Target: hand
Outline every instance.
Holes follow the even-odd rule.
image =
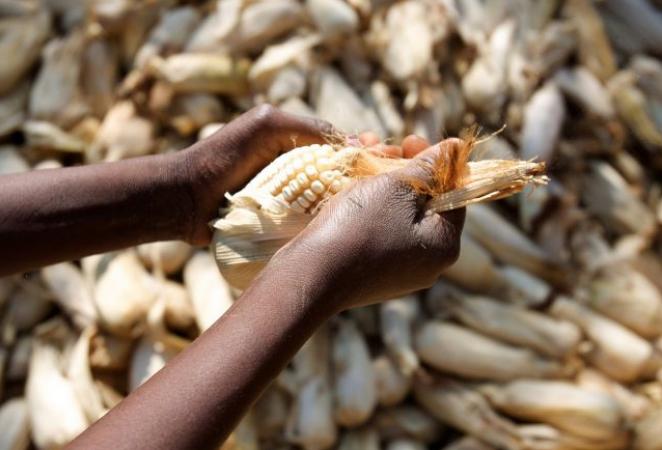
[[[197,143],[190,148],[178,155],[178,169],[183,164],[187,171],[184,182],[189,190],[194,208],[186,240],[197,245],[205,245],[209,243],[212,234],[208,224],[217,214],[226,192],[235,192],[248,182],[255,174],[281,154],[295,147],[324,142],[329,136],[338,134],[330,124],[322,120],[289,114],[269,105],[262,105],[252,109],[231,122],[210,137]],[[359,143],[391,156],[410,157],[429,145],[424,139],[412,135],[403,140],[403,146],[381,144],[377,135],[369,131],[358,136]]]
[[[434,283],[442,271],[458,258],[460,247],[460,237],[466,210],[461,209],[441,214],[424,212],[425,199],[412,188],[410,181],[426,184],[434,182],[431,168],[439,158],[447,159],[450,152],[457,151],[459,139],[447,139],[419,154],[403,169],[356,182],[352,187],[334,197],[305,230],[275,257],[279,263],[297,267],[296,261],[282,261],[289,257],[309,262],[324,258],[318,275],[322,279],[320,288],[333,290],[336,311],[380,301],[429,287]]]

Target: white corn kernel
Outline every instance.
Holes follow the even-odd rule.
[[[301,172],[297,174],[296,179],[300,184],[302,188],[303,187],[310,185],[310,181],[306,175],[305,173]]]
[[[330,170],[334,168],[335,166],[333,162],[329,158],[325,157],[322,157],[317,160],[317,168],[318,166],[320,172]]]
[[[301,213],[305,213],[307,211],[296,201],[295,201],[290,204],[290,207],[293,211]]]
[[[293,168],[295,171],[295,173],[300,171],[303,170],[304,164],[304,163],[301,158],[296,158],[291,164]]]
[[[282,191],[283,197],[286,201],[291,202],[295,199],[295,195],[292,191],[292,189],[288,186],[286,186]]]
[[[303,193],[303,196],[312,203],[314,203],[317,199],[317,195],[310,189],[306,189]]]
[[[334,173],[331,171],[324,171],[320,173],[320,179],[324,184],[328,186],[329,185],[334,181],[335,177]]]
[[[290,181],[288,186],[289,186],[293,193],[297,193],[301,190],[301,186],[299,182],[295,179],[294,179]]]
[[[309,208],[311,205],[311,204],[304,196],[300,196],[297,200],[297,203],[302,207],[305,209]]]
[[[335,179],[330,185],[330,191],[335,194],[336,193],[343,189],[341,188],[343,187],[341,182],[339,179]]]
[[[314,163],[315,157],[314,158],[314,153],[311,151],[307,151],[309,152],[305,152],[302,157],[304,163],[306,164],[310,164]]]
[[[305,174],[311,179],[316,179],[319,173],[317,169],[314,165],[307,165],[305,168]]]
[[[310,187],[310,188],[314,193],[319,194],[323,194],[326,190],[326,188],[322,182],[318,180],[314,180],[316,181],[313,181]]]

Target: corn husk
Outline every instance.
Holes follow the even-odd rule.
[[[520,157],[525,160],[536,159],[548,162],[552,158],[565,116],[565,109],[561,93],[557,85],[553,82],[548,82],[533,94],[524,109],[524,113],[521,143]]]
[[[495,385],[483,386],[481,390],[495,408],[519,419],[547,423],[558,429],[579,437],[590,439],[603,439],[626,432],[623,414],[619,405],[611,396],[582,389],[568,382],[519,379],[501,386]]]
[[[470,235],[486,248],[498,259],[521,268],[552,282],[557,281],[563,276],[558,263],[554,262],[545,252],[527,237],[488,206],[482,205],[473,205],[467,212],[467,219],[464,227]]]
[[[500,303],[488,298],[476,296],[451,296],[446,299],[446,305],[452,317],[475,330],[504,342],[530,348],[542,354],[555,358],[564,358],[576,352],[581,336],[579,329],[571,322],[554,320],[546,315],[519,307]]]
[[[338,330],[333,340],[332,353],[334,380],[333,388],[334,394],[334,415],[337,423],[343,426],[351,427],[360,425],[366,422],[371,415],[377,403],[377,395],[375,385],[375,377],[366,341],[359,332],[355,324],[349,320],[339,320],[338,325]]]
[[[46,318],[52,309],[51,299],[47,292],[42,291],[37,283],[29,283],[24,283],[23,288],[15,291],[9,299],[3,318],[13,328],[17,331],[25,331],[31,329]]]
[[[140,156],[150,153],[153,148],[153,127],[152,123],[138,115],[135,106],[128,100],[114,105],[105,116],[94,142],[85,155],[88,162],[115,161],[131,157]]]
[[[131,251],[126,251],[113,257],[108,263],[104,271],[99,277],[95,286],[94,299],[99,316],[99,323],[105,329],[121,336],[134,336],[140,333],[144,327],[147,314],[156,299],[158,291],[153,278],[146,271],[140,263],[135,253]]]
[[[596,162],[590,165],[591,170],[584,180],[582,194],[588,210],[599,217],[611,228],[618,232],[623,233],[631,232],[647,236],[653,233],[656,226],[654,216],[646,206],[632,192],[630,188],[614,168],[604,162]]]
[[[40,334],[35,341],[30,361],[29,374],[26,385],[26,397],[30,419],[32,440],[40,448],[57,448],[63,446],[87,428],[89,422],[81,405],[72,382],[64,376],[62,368],[62,354],[58,347],[56,339],[58,334],[67,332],[61,328],[65,325],[60,322],[52,322],[42,325]]]
[[[382,340],[389,354],[396,363],[403,375],[407,377],[411,376],[419,367],[419,361],[412,344],[412,326],[413,322],[420,314],[417,299],[413,296],[385,301],[380,307],[380,314],[381,334]]]
[[[359,20],[358,15],[351,6],[341,0],[306,0],[306,8],[317,28],[324,36],[335,36],[341,34],[353,33],[359,27]]]
[[[494,448],[486,444],[475,438],[471,437],[463,437],[451,443],[443,448],[442,450],[494,450]]]
[[[88,144],[83,140],[71,134],[64,131],[52,123],[43,121],[27,121],[22,125],[22,130],[25,135],[29,145],[34,148],[54,150],[71,153],[83,153]]]
[[[662,410],[658,409],[652,411],[636,424],[634,442],[632,448],[635,450],[658,450],[662,448],[662,438],[659,432],[662,421]]]
[[[128,367],[132,348],[132,342],[128,339],[100,332],[96,332],[92,337],[89,346],[89,364],[94,369],[113,370],[124,370]]]
[[[601,393],[611,396],[620,406],[626,418],[631,422],[638,420],[651,408],[651,403],[649,399],[641,395],[631,391],[623,385],[612,380],[601,373],[592,369],[584,369],[578,375],[576,381],[578,386],[589,391]]]
[[[20,173],[25,172],[29,170],[29,166],[26,160],[21,155],[17,148],[10,146],[1,145],[0,148],[0,174],[5,175],[3,174]]]
[[[424,324],[418,331],[415,338],[415,344],[417,352],[422,361],[441,371],[473,379],[504,380],[504,381],[526,376],[533,377],[559,377],[565,372],[562,364],[553,360],[544,358],[527,349],[510,346],[449,322],[431,321]]]
[[[605,268],[600,275],[591,282],[590,289],[589,305],[594,309],[629,328],[644,337],[654,338],[662,334],[662,293],[644,276],[626,265],[618,265],[618,267]]]
[[[30,335],[19,337],[13,346],[7,363],[6,378],[9,382],[23,380],[27,377],[30,358],[32,350],[32,345],[33,339]]]
[[[50,290],[54,297],[56,302],[73,320],[78,327],[83,328],[95,324],[98,319],[97,315],[98,313],[91,293],[86,283],[80,270],[74,265],[70,263],[61,263],[45,267],[40,271],[45,284]]]
[[[377,432],[372,428],[363,428],[346,431],[341,437],[338,447],[339,450],[360,450],[364,449],[369,450],[376,450],[380,449],[379,436]]]
[[[567,298],[558,298],[552,306],[551,311],[555,316],[572,322],[579,326],[595,346],[588,355],[589,361],[606,374],[617,381],[630,382],[638,378],[644,372],[653,352],[652,346],[646,341],[617,323]]]
[[[233,299],[230,289],[223,277],[219,274],[213,259],[208,253],[198,252],[192,256],[184,269],[184,282],[188,291],[193,308],[196,322],[201,331],[206,330],[232,305]]]
[[[426,449],[425,445],[417,441],[408,439],[400,439],[389,442],[386,447],[387,450],[424,450]]]
[[[380,410],[375,417],[374,423],[382,438],[389,440],[405,438],[414,439],[423,443],[431,443],[438,439],[445,428],[424,411],[415,406],[407,404],[387,409]]]
[[[261,396],[252,408],[252,412],[255,423],[258,424],[258,431],[260,439],[272,439],[276,438],[283,433],[286,424],[289,407],[289,399],[285,392],[273,383]]]
[[[188,259],[191,253],[191,246],[185,242],[179,241],[163,241],[153,243],[145,244],[138,246],[138,255],[145,266],[150,269],[157,267],[166,274],[171,274],[180,270]]]
[[[319,375],[311,378],[301,386],[290,414],[285,434],[287,441],[300,446],[307,450],[321,450],[329,448],[335,443],[337,436],[336,424],[333,420],[333,397],[325,376]]]
[[[433,416],[438,420],[462,431],[498,448],[504,448],[513,450],[526,448],[519,434],[515,424],[497,414],[481,394],[459,383],[449,379],[442,379],[431,385],[420,381],[415,384],[414,391],[417,402]]]
[[[90,342],[96,330],[92,327],[88,327],[82,331],[75,346],[73,347],[66,373],[67,378],[71,381],[74,391],[83,410],[87,418],[90,423],[94,422],[107,412],[102,402],[102,397],[98,391],[93,378],[90,361]]]
[[[51,17],[47,10],[43,8],[33,13],[15,17],[3,17],[0,23],[0,58],[3,62],[0,72],[0,96],[9,93],[39,58],[42,46],[51,33]]]
[[[590,113],[603,118],[608,119],[614,117],[615,111],[609,95],[599,79],[592,72],[581,66],[568,69],[562,69],[556,72],[554,76],[554,81],[564,93],[566,95],[575,101],[583,108]]]
[[[157,78],[170,86],[177,92],[210,92],[218,94],[230,94],[239,95],[247,92],[247,76],[249,65],[246,60],[236,61],[229,57],[224,55],[198,54],[191,53],[174,55],[164,59],[157,57],[152,58],[148,65],[149,72]]]
[[[372,369],[374,374],[377,399],[380,405],[385,406],[392,406],[401,403],[409,392],[411,384],[411,379],[403,374],[397,365],[391,358],[386,355],[382,355],[373,360]]]
[[[0,430],[3,430],[0,434],[0,449],[5,450],[24,450],[28,449],[30,440],[30,426],[27,403],[24,398],[14,398],[0,405]]]
[[[0,138],[10,134],[16,130],[20,129],[22,124],[26,117],[26,109],[29,91],[29,83],[22,83],[7,94],[0,97]]]

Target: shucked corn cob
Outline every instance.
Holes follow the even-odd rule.
[[[362,147],[336,147],[329,144],[314,145],[297,148],[277,158],[236,194],[228,196],[230,206],[226,215],[212,224],[216,230],[213,246],[219,268],[229,283],[239,288],[245,288],[276,251],[305,227],[326,200],[347,187],[353,179],[375,175],[400,168],[407,164],[407,159],[391,159],[377,156]],[[528,182],[545,183],[544,164],[524,161],[500,160],[466,162],[473,142],[467,141],[462,144],[462,151],[456,152],[448,167],[438,168],[439,187],[426,207],[431,210],[441,212],[462,207],[475,202],[501,198],[520,191]]]

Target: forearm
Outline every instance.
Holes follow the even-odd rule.
[[[47,264],[157,240],[184,239],[192,220],[194,201],[188,188],[186,154],[181,152],[176,154],[151,156],[112,163],[70,168],[38,171],[0,177],[0,246],[3,250],[3,257],[0,261],[0,276],[31,269]]]
[[[218,444],[229,435],[246,411],[316,329],[335,311],[332,288],[321,259],[312,263],[309,258],[280,254],[226,314],[187,349],[167,364],[165,368],[137,390],[75,441],[70,448],[127,449],[191,449],[218,448]]]

